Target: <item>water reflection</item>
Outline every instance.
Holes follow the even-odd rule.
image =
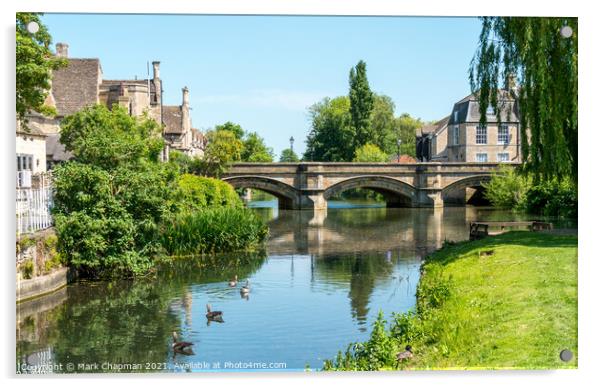
[[[224,362],[285,362],[288,369],[320,368],[324,358],[330,358],[351,341],[366,340],[370,325],[380,309],[386,314],[408,310],[414,305],[421,259],[445,241],[468,239],[468,222],[475,220],[522,219],[518,215],[468,207],[433,209],[342,208],[340,203],[324,211],[278,211],[274,203],[250,203],[269,224],[270,236],[265,252],[243,254],[239,253],[176,260],[162,264],[154,278],[132,281],[77,283],[47,297],[17,306],[17,362],[29,364],[96,364],[109,363],[164,364],[169,371],[191,371],[224,370]],[[194,342],[194,354],[187,356],[173,353],[171,346],[174,330],[185,341]],[[206,304],[224,312],[223,323],[207,321]],[[252,292],[243,295],[239,289],[248,279]],[[228,287],[228,281],[238,275],[239,282],[236,287]],[[113,369],[87,369],[91,372],[117,371]],[[161,369],[143,368],[137,372],[155,372]],[[186,369],[185,364],[197,364]]]

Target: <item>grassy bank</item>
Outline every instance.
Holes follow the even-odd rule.
[[[524,369],[577,368],[577,237],[525,232],[510,232],[505,234],[476,241],[449,245],[430,256],[425,263],[417,294],[417,309],[409,313],[394,315],[388,325],[381,316],[375,324],[369,341],[352,345],[332,362],[326,362],[325,369]],[[396,355],[407,345],[413,346],[413,358],[398,365]],[[575,353],[572,361],[565,363],[559,359],[559,352],[566,348]]]

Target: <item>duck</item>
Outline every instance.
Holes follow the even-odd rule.
[[[229,287],[236,287],[236,286],[238,282],[238,278],[236,274],[233,279],[228,282]]]
[[[207,311],[206,315],[207,319],[215,320],[220,319],[222,318],[223,312],[221,311],[211,311],[211,306],[212,305],[208,304],[205,306],[207,307]]]
[[[248,280],[247,280],[245,285],[241,287],[240,292],[243,295],[248,295],[250,292],[250,285]]]
[[[184,341],[179,341],[178,335],[176,331],[172,332],[172,334],[173,339],[172,348],[175,354],[176,352],[179,353],[187,355],[192,355],[192,347],[194,344],[190,342]]]
[[[405,360],[413,358],[412,346],[408,345],[405,347],[405,351],[397,353],[397,355],[396,356],[398,361],[401,362]]]

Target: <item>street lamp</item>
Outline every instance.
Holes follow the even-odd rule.
[[[292,153],[293,151],[293,149],[294,139],[292,135],[289,140],[290,142],[290,147]]]
[[[400,160],[400,152],[401,140],[399,137],[397,140],[397,161],[399,164]]]

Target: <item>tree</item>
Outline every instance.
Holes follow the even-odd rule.
[[[90,106],[75,114],[64,119],[61,125],[61,142],[65,145],[65,149],[73,153],[77,161],[110,170],[120,167],[124,164],[137,163],[141,160],[157,161],[164,146],[164,142],[160,135],[160,129],[155,121],[147,117],[140,119],[130,116],[124,107],[115,106],[112,111],[103,105]]]
[[[241,160],[241,153],[243,149],[243,144],[241,140],[237,138],[233,132],[228,130],[215,130],[207,133],[208,141],[202,161],[201,173],[206,176],[218,177],[226,171],[230,163]]]
[[[369,85],[366,72],[366,62],[360,61],[355,67],[350,70],[349,79],[349,93],[351,121],[354,132],[354,137],[353,142],[354,148],[358,148],[371,140],[370,125],[370,118],[374,103],[374,97]]]
[[[312,128],[306,140],[307,146],[304,156],[304,160],[317,161],[351,161],[354,157],[353,136],[353,130],[351,126],[351,118],[349,110],[350,104],[349,98],[345,96],[341,96],[333,99],[326,98],[310,107],[309,112],[312,123]]]
[[[241,160],[251,162],[272,162],[274,157],[272,148],[266,146],[264,139],[255,132],[247,134],[244,139],[243,144],[243,148],[241,154]]]
[[[54,116],[57,110],[44,104],[51,86],[51,72],[67,64],[66,60],[54,56],[49,48],[52,40],[47,28],[41,21],[38,13],[16,13],[16,106],[17,118],[26,125],[27,121],[26,116],[28,112],[35,111],[45,115]],[[26,30],[29,22],[34,22],[38,24],[39,30],[33,34]]]
[[[415,157],[416,155],[416,129],[420,128],[423,124],[422,120],[411,117],[408,113],[403,113],[396,119],[395,128],[397,138],[401,140],[400,150],[400,154],[406,154]],[[395,155],[397,151],[395,148]]]
[[[376,145],[386,153],[391,155],[396,153],[397,147],[397,142],[398,134],[396,128],[396,120],[394,114],[395,107],[394,103],[390,97],[385,95],[378,95],[374,94],[374,104],[370,119],[370,142]]]
[[[390,157],[377,146],[371,143],[367,143],[356,150],[355,157],[353,161],[358,162],[388,162]]]
[[[520,117],[522,154],[525,161],[525,169],[539,179],[549,180],[565,176],[577,182],[578,120],[577,86],[578,74],[578,18],[510,17],[484,17],[477,51],[470,65],[470,80],[472,91],[479,94],[481,121],[485,121],[487,105],[493,106],[500,121],[500,108],[498,104],[499,82],[516,78]],[[568,32],[565,26],[573,31],[565,36],[560,31]]]
[[[295,152],[291,149],[289,148],[285,148],[281,153],[281,155],[279,161],[282,162],[299,162],[299,158]]]
[[[237,139],[242,140],[244,135],[245,135],[245,132],[242,127],[238,124],[233,123],[229,121],[221,125],[217,125],[215,128],[216,131],[225,130],[229,131],[233,133]]]

